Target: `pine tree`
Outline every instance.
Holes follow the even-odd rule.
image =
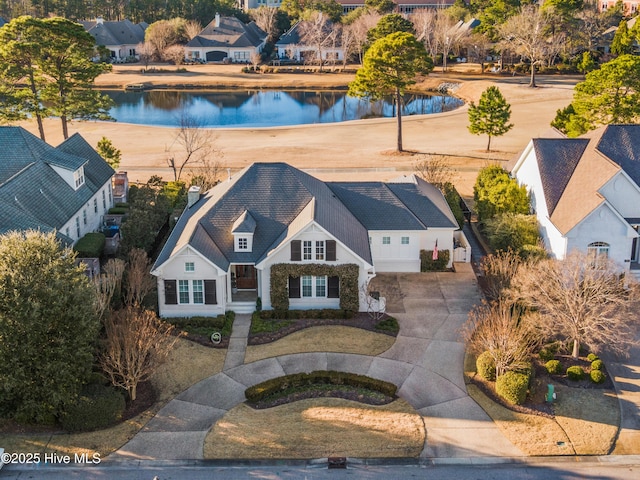
[[[116,171],[119,167],[121,159],[121,151],[114,146],[112,142],[108,138],[103,136],[98,142],[96,149],[102,158]]]
[[[619,25],[616,31],[612,42],[611,49],[611,54],[618,56],[633,53],[633,45],[634,39],[629,30],[628,25],[626,20],[622,20]]]
[[[486,152],[490,151],[491,138],[495,136],[501,136],[510,130],[513,126],[509,121],[511,115],[510,104],[506,102],[498,87],[491,86],[482,93],[477,106],[472,101],[468,112],[470,125],[468,127],[470,132],[477,135],[484,134],[488,134],[488,142]]]

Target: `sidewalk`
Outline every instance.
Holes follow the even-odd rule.
[[[400,324],[400,332],[394,345],[378,356],[332,353],[304,353],[271,358],[248,364],[243,363],[250,320],[249,315],[237,315],[223,372],[195,384],[166,405],[133,439],[109,458],[118,459],[178,460],[203,458],[204,439],[212,426],[232,408],[245,401],[244,392],[247,387],[278,376],[315,370],[338,370],[361,374],[395,383],[398,387],[398,395],[411,404],[424,419],[428,439],[420,458],[472,458],[492,456],[521,457],[522,453],[508,441],[482,409],[467,395],[463,375],[464,345],[459,339],[458,331],[469,311],[480,299],[475,277],[469,264],[458,264],[455,273],[448,272],[428,274],[380,274],[379,279],[404,293],[396,315]]]

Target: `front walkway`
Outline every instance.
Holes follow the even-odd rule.
[[[351,354],[325,353],[304,353],[271,358],[248,364],[243,363],[246,344],[247,316],[238,314],[223,372],[197,383],[170,402],[129,442],[109,458],[119,459],[202,459],[205,437],[212,426],[232,408],[245,401],[244,392],[246,388],[271,378],[288,374],[318,370],[338,370],[361,374],[395,383],[398,387],[398,395],[409,403],[424,417],[428,438],[421,457],[475,457],[500,456],[519,457],[523,454],[506,439],[488,416],[467,394],[463,376],[464,346],[459,337],[459,329],[465,321],[469,310],[480,300],[475,277],[469,264],[456,264],[457,273],[405,274],[380,274],[376,279],[383,284],[380,289],[384,296],[384,288],[401,293],[389,307],[400,323],[400,332],[393,346],[377,357]]]

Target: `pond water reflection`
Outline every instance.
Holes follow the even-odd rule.
[[[207,127],[265,127],[336,122],[375,117],[393,117],[395,112],[392,103],[385,100],[375,102],[346,96],[346,91],[291,91],[269,90],[239,91],[234,90],[212,91],[149,90],[141,92],[103,91],[114,100],[115,105],[110,111],[111,116],[120,122],[146,125],[167,126],[177,126],[182,112],[186,112]],[[439,95],[406,94],[404,98],[403,115],[427,114],[451,111],[464,103],[455,97]]]

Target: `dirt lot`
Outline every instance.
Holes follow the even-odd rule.
[[[512,107],[513,130],[491,142],[495,151],[485,153],[487,137],[469,134],[466,107],[448,113],[405,117],[403,124],[404,149],[414,153],[395,154],[396,119],[369,119],[342,123],[271,128],[217,128],[217,148],[223,152],[222,163],[234,171],[257,161],[283,161],[304,169],[324,180],[352,180],[355,169],[371,169],[358,172],[358,178],[364,180],[386,180],[411,171],[420,153],[435,153],[449,156],[451,164],[459,171],[457,183],[463,195],[470,195],[477,169],[489,162],[510,160],[521,151],[532,137],[545,135],[557,109],[570,103],[573,88],[579,77],[539,77],[540,88],[528,89],[526,77],[500,77],[489,74],[482,76],[458,72],[432,73],[415,87],[420,90],[432,89],[445,82],[460,84],[454,94],[468,101],[478,99],[482,91],[491,85],[497,84]],[[189,86],[216,88],[233,86],[243,88],[278,87],[321,88],[344,88],[353,77],[353,73],[243,74],[239,66],[206,65],[188,66],[188,73],[140,73],[141,66],[116,65],[113,72],[99,77],[97,82],[99,86],[121,87],[130,83],[144,83],[175,88]],[[166,161],[175,133],[171,128],[138,126],[106,122],[74,122],[69,129],[71,133],[79,132],[94,146],[102,136],[108,137],[123,154],[121,170],[128,171],[131,181],[146,181],[153,173],[172,179]],[[45,130],[48,142],[56,144],[62,141],[59,120],[46,120]],[[37,127],[31,122],[24,122],[26,128],[35,133]]]

